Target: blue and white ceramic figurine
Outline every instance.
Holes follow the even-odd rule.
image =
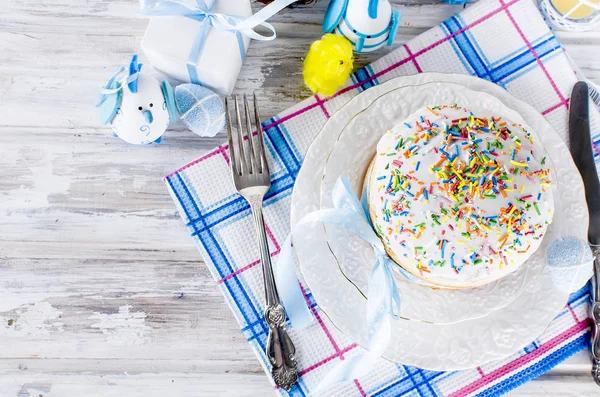
[[[335,33],[343,36],[352,42],[354,53],[370,53],[380,48],[384,45],[392,45],[399,25],[400,11],[392,9],[388,0],[332,0],[327,10],[323,25],[323,32],[328,33]]]
[[[100,109],[100,117],[103,124],[110,124],[114,134],[128,143],[137,144],[147,144],[160,142],[162,136],[171,122],[177,118],[174,100],[173,89],[167,81],[160,82],[150,75],[141,73],[142,64],[137,62],[137,56],[133,55],[126,75],[122,77],[125,67],[120,68],[116,74],[112,76],[102,90],[96,104]]]
[[[137,62],[137,56],[134,55],[127,70],[124,66],[108,80],[96,102],[96,106],[100,108],[101,123],[111,125],[114,135],[131,144],[144,144],[159,143],[168,126],[177,119],[180,111],[182,120],[192,131],[201,136],[213,136],[221,130],[225,123],[223,102],[214,92],[204,87],[193,84],[185,84],[177,87],[178,94],[174,94],[173,89],[167,81],[160,82],[151,75],[141,73],[142,64]]]

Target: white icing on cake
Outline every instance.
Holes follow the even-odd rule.
[[[374,226],[391,257],[410,273],[437,285],[456,288],[486,284],[518,268],[539,246],[553,214],[554,209],[550,185],[550,172],[543,148],[525,128],[495,115],[483,112],[474,114],[463,108],[441,105],[420,110],[385,134],[380,140],[369,178],[369,207]]]

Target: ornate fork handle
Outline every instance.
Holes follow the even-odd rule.
[[[272,366],[271,373],[276,384],[289,391],[298,378],[298,372],[295,357],[295,347],[283,325],[285,321],[285,311],[281,305],[275,306],[268,306],[265,311],[265,317],[269,327],[269,333],[267,342],[266,351]]]
[[[592,371],[592,375],[596,383],[600,386],[600,247],[593,247],[594,255],[594,275],[592,278],[592,299],[591,320],[592,318],[591,331],[592,335],[591,342],[591,349],[593,364]]]
[[[286,317],[285,310],[281,304],[275,281],[268,245],[262,210],[263,196],[253,196],[248,199],[251,206],[259,242],[265,289],[266,303],[265,316],[269,329],[266,352],[272,366],[271,373],[276,384],[286,390],[290,389],[297,380],[298,372],[295,357],[295,347],[284,326]]]

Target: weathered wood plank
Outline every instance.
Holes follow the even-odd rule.
[[[179,396],[231,396],[242,397],[274,395],[263,374],[243,374],[229,373],[213,374],[209,373],[189,375],[178,373],[167,373],[157,374],[149,373],[135,374],[123,373],[115,375],[109,374],[45,373],[41,376],[34,374],[29,374],[27,369],[0,379],[0,390],[5,391],[7,396],[28,397],[59,397],[68,396],[109,397],[138,396],[150,397]]]

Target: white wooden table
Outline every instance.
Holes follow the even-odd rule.
[[[0,266],[0,396],[36,397],[123,396],[264,396],[273,393],[268,382],[177,214],[161,178],[177,167],[196,158],[225,139],[223,135],[204,140],[179,127],[168,132],[162,145],[147,147],[130,146],[112,137],[108,128],[100,125],[92,102],[101,84],[134,53],[141,54],[140,43],[147,21],[138,14],[136,0],[3,0],[0,9]],[[319,37],[326,0],[313,7],[284,11],[273,19],[279,38],[270,44],[253,43],[237,85],[238,92],[258,91],[263,115],[275,114],[309,95],[301,80],[301,62],[310,42]],[[588,357],[582,353],[548,373],[513,392],[511,396],[599,396],[600,390],[590,379]],[[461,6],[442,5],[438,0],[395,0],[404,13],[397,43],[403,43],[460,10]],[[589,79],[600,82],[600,32],[580,34],[561,33],[557,35]],[[358,59],[361,66],[389,50]]]

